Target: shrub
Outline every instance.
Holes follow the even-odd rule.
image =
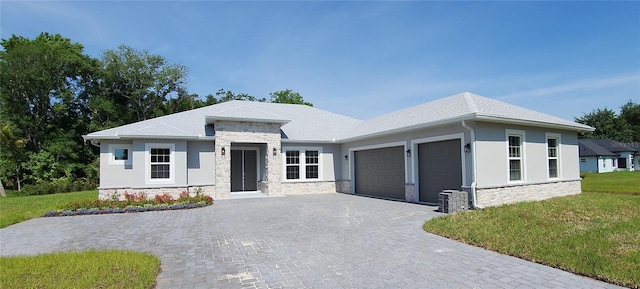
[[[160,195],[156,195],[154,199],[157,203],[162,204],[168,204],[174,202],[174,200],[171,195],[168,194],[168,193],[164,193]]]
[[[142,192],[134,193],[129,193],[125,191],[124,196],[126,200],[126,201],[133,202],[138,202],[145,201],[147,200],[147,196],[146,193]]]
[[[178,201],[182,201],[187,199],[191,196],[190,195],[188,191],[183,191],[179,196]]]
[[[50,194],[71,192],[78,191],[94,190],[98,187],[96,184],[84,179],[79,179],[81,180],[69,181],[63,180],[52,182],[29,185],[24,186],[17,194],[22,196],[37,195],[45,195]]]
[[[146,199],[137,201],[133,201],[134,198],[140,198],[140,194],[127,194],[131,200],[120,201],[114,200],[83,200],[72,202],[58,208],[58,210],[46,212],[44,216],[48,217],[59,216],[68,216],[94,214],[106,214],[134,212],[157,211],[168,210],[187,209],[207,206],[213,204],[213,199],[209,196],[199,195],[192,197],[187,197],[179,201],[172,198],[169,194],[165,193],[161,195],[157,195],[155,199]]]

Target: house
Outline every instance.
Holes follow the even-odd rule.
[[[633,171],[640,166],[640,143],[635,142],[629,143],[624,143],[608,139],[579,139],[580,172],[595,172],[599,173],[623,170]]]
[[[303,105],[232,101],[134,123],[82,136],[100,147],[100,198],[108,198],[117,192],[144,192],[150,196],[160,193],[177,194],[184,190],[200,190],[218,199],[225,198],[244,192],[259,192],[272,196],[337,192],[432,204],[438,202],[438,194],[444,189],[467,190],[475,208],[581,193],[578,148],[578,132],[593,131],[591,127],[474,94],[465,92],[366,120],[360,120]]]

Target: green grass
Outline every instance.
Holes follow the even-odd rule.
[[[86,199],[90,199],[94,200],[98,198],[98,194],[96,190],[79,192],[54,194],[50,195],[28,196],[21,197],[19,196],[13,196],[4,198],[0,198],[0,229],[16,223],[36,217],[42,216],[45,212],[57,209],[60,206],[75,201]],[[15,194],[7,194],[11,195]]]
[[[640,171],[618,171],[620,172],[600,173],[586,173],[582,181],[582,190],[585,191],[600,192],[619,193],[636,194],[640,195]]]
[[[612,283],[640,289],[640,220],[640,195],[631,195],[586,192],[580,195],[555,198],[538,202],[527,202],[490,208],[437,218],[424,223],[424,230],[473,245],[529,260]]]
[[[156,257],[148,254],[124,251],[86,251],[84,252],[73,252],[46,254],[35,256],[0,257],[0,271],[3,275],[0,279],[0,288],[154,288],[155,280],[160,268],[160,260]]]

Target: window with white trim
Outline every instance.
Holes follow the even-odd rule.
[[[523,153],[523,134],[518,134],[511,132],[508,135],[508,151],[509,173],[509,181],[523,181],[523,161],[522,157]]]
[[[109,150],[109,165],[114,165],[131,164],[131,146],[124,144],[109,144],[108,148]]]
[[[145,146],[147,159],[146,164],[146,169],[147,181],[150,183],[159,183],[170,184],[174,182],[175,162],[175,154],[174,156],[175,145],[167,143],[147,143]]]
[[[171,164],[170,149],[168,148],[150,148],[150,179],[170,179],[170,168]]]
[[[559,157],[558,159],[559,151],[559,138],[556,136],[547,136],[547,150],[548,172],[548,178],[559,178]]]
[[[285,179],[290,181],[299,180],[318,180],[321,178],[320,171],[321,164],[320,159],[321,152],[319,148],[284,148],[285,165]]]
[[[306,179],[318,179],[319,177],[319,152],[316,150],[305,150],[305,162],[306,174],[305,172]]]
[[[300,177],[300,152],[297,150],[287,150],[286,153],[286,179],[288,180],[299,179]]]

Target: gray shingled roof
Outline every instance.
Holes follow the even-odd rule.
[[[583,157],[584,156],[617,156],[617,154],[612,152],[609,150],[603,147],[591,139],[579,139],[579,156]],[[609,140],[603,140],[606,141],[611,141]]]
[[[591,141],[593,142],[599,146],[611,152],[637,152],[639,148],[632,143],[624,143],[616,141],[609,139],[592,139]]]
[[[361,121],[356,119],[304,105],[299,105],[238,101],[230,101],[201,108],[160,117],[88,134],[85,138],[90,139],[144,138],[203,138],[212,137],[210,128],[206,127],[208,120],[223,119],[230,119],[267,122],[283,123],[282,130],[283,135],[290,140],[307,141],[332,142],[346,130],[354,126]]]
[[[404,109],[364,121],[356,127],[342,136],[343,139],[356,139],[370,136],[394,133],[420,128],[458,122],[464,120],[482,120],[494,122],[513,122],[537,126],[554,127],[579,131],[593,131],[591,127],[571,121],[513,105],[468,92],[458,94]]]
[[[134,123],[89,134],[85,139],[152,138],[203,138],[212,137],[212,128],[206,125],[217,119],[282,123],[283,140],[307,142],[329,142],[344,141],[458,122],[464,120],[479,120],[495,122],[506,122],[583,131],[590,131],[594,129],[588,126],[470,93],[465,92],[412,107],[363,121],[312,107],[299,105],[237,101],[232,101]]]

